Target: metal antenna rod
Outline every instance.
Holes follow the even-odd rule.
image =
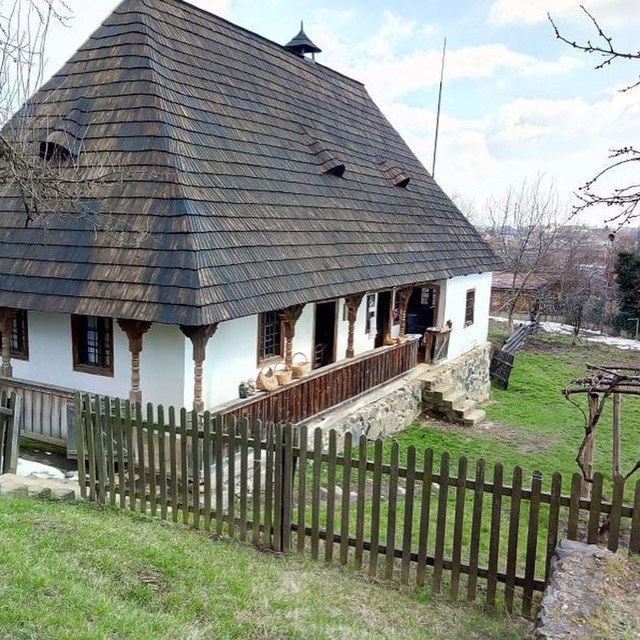
[[[443,42],[443,46],[441,68],[440,80],[438,98],[435,134],[432,168],[432,177],[435,177],[435,170],[438,139],[440,118],[443,83],[444,70],[446,46],[446,36]]]

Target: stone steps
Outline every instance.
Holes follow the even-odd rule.
[[[477,403],[453,385],[439,385],[428,379],[422,379],[424,385],[423,396],[425,411],[437,417],[453,423],[465,426],[475,426],[484,420],[486,413],[482,410],[477,408]]]

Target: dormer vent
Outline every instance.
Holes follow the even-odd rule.
[[[315,54],[321,52],[321,49],[314,44],[309,38],[304,31],[302,20],[301,23],[300,32],[288,43],[283,47],[286,49],[304,57],[306,53],[311,53],[312,60],[315,60]]]
[[[395,186],[403,188],[407,187],[411,178],[401,169],[387,160],[379,159],[378,163],[385,177]]]
[[[324,173],[328,173],[342,178],[346,168],[344,163],[337,158],[335,154],[315,139],[310,145],[315,155],[321,170]]]
[[[71,158],[76,158],[80,155],[85,134],[87,113],[86,100],[80,99],[59,125],[48,133],[44,139],[40,140],[40,157],[46,160],[54,160],[65,161]]]

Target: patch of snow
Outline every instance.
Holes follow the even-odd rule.
[[[589,342],[599,343],[625,350],[633,350],[640,351],[640,342],[632,339],[610,336],[593,330],[583,329],[580,333],[580,338],[585,339]],[[544,332],[572,336],[573,334],[573,326],[554,322],[540,322],[540,327]],[[507,318],[502,317],[490,316],[492,320],[500,322],[508,322]]]
[[[37,462],[19,458],[17,466],[17,476],[32,476],[40,478],[56,478],[61,479],[65,478],[65,474],[60,470],[54,467]]]

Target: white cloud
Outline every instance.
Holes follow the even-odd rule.
[[[578,0],[494,0],[490,7],[487,20],[488,24],[496,26],[503,26],[517,23],[531,25],[546,22],[548,12],[555,18],[584,18],[584,15],[580,9]],[[614,22],[624,22],[640,20],[640,3],[629,0],[590,0],[585,6],[592,13],[597,16],[599,20]]]

